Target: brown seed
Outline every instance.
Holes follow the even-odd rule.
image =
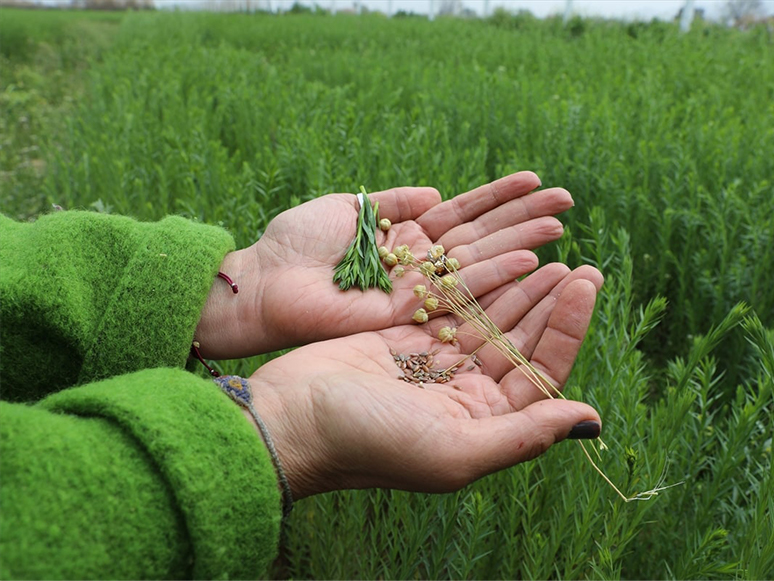
[[[474,365],[471,365],[466,368],[466,371],[473,371],[471,370],[475,369],[475,366]]]

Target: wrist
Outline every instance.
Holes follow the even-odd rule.
[[[215,276],[193,338],[198,342],[201,355],[209,359],[232,359],[256,355],[261,352],[262,336],[262,324],[255,319],[257,298],[260,293],[255,254],[249,248],[229,253],[225,256],[219,268],[219,272],[227,276],[238,288],[237,294],[229,282],[219,276]]]
[[[274,446],[274,452],[278,457],[294,500],[299,500],[306,497],[336,489],[328,484],[330,480],[325,471],[327,466],[321,444],[321,438],[310,431],[314,425],[307,416],[309,400],[296,405],[288,406],[281,394],[288,390],[282,390],[271,383],[257,376],[260,370],[249,379],[254,409],[261,418]],[[247,419],[253,425],[262,441],[266,442],[254,417],[245,410]]]

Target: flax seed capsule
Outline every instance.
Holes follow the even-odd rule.
[[[432,260],[436,260],[441,258],[440,257],[445,254],[445,250],[443,246],[439,244],[440,245],[435,245],[430,249],[429,254]]]
[[[438,336],[439,340],[444,343],[451,343],[453,344],[456,340],[456,328],[452,328],[447,326],[440,328]]]
[[[428,316],[426,311],[422,308],[416,310],[412,318],[413,320],[420,324],[428,322]]]
[[[452,275],[446,275],[441,278],[440,282],[443,287],[447,289],[451,289],[457,286],[458,280]]]
[[[425,277],[429,277],[435,273],[435,265],[430,261],[425,261],[420,265],[419,270]]]

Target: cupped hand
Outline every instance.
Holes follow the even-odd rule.
[[[482,366],[462,360],[482,343],[481,337],[460,334],[458,345],[437,342],[434,325],[460,323],[449,316],[424,325],[403,325],[376,332],[368,332],[305,346],[263,365],[250,379],[255,405],[272,436],[295,498],[337,489],[379,487],[432,492],[452,491],[484,475],[539,456],[554,443],[569,437],[597,437],[601,422],[596,411],[584,403],[546,398],[519,369],[515,369],[497,352],[478,351]],[[602,277],[597,270],[586,266],[570,273],[564,265],[550,264],[495,296],[483,297],[493,318],[511,322],[506,334],[518,349],[560,390],[565,384],[586,332]],[[434,367],[439,369],[461,364],[449,383],[427,383],[422,387],[403,381],[394,355],[437,351]]]
[[[271,222],[263,237],[249,248],[228,255],[221,269],[239,283],[239,295],[232,295],[226,283],[217,280],[196,334],[204,355],[210,358],[237,358],[365,331],[384,329],[408,320],[416,306],[411,290],[422,278],[417,272],[401,278],[392,277],[394,290],[388,295],[377,289],[341,291],[333,281],[333,272],[354,236],[359,208],[356,196],[349,194],[329,194],[282,213]],[[564,228],[553,215],[569,209],[574,204],[568,191],[556,188],[533,192],[541,183],[532,172],[519,172],[442,203],[439,193],[433,188],[399,188],[370,194],[371,202],[379,202],[379,214],[393,223],[388,233],[377,232],[378,243],[389,248],[406,243],[417,257],[422,257],[433,244],[442,243],[449,257],[457,258],[461,265],[460,273],[475,296],[481,296],[533,270],[538,262],[531,250],[560,237]]]

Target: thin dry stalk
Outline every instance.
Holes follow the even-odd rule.
[[[438,256],[433,256],[435,246],[428,254],[428,260],[437,265],[442,264],[444,269],[420,268],[425,262],[416,261],[409,253],[411,260],[410,264],[419,268],[437,290],[437,294],[430,292],[428,294],[438,299],[439,308],[449,311],[465,322],[473,330],[472,334],[483,338],[484,342],[472,355],[486,344],[492,345],[512,364],[521,371],[528,380],[547,397],[552,399],[559,398],[566,399],[562,392],[538,369],[525,357],[499,328],[492,321],[470,291],[454,265],[450,263],[442,253]],[[651,499],[661,491],[681,483],[663,487],[663,477],[656,488],[627,497],[623,494],[598,465],[592,457],[585,442],[577,441],[591,465],[625,502]],[[601,461],[600,450],[606,450],[608,446],[599,438],[596,446],[590,444],[597,458]]]

